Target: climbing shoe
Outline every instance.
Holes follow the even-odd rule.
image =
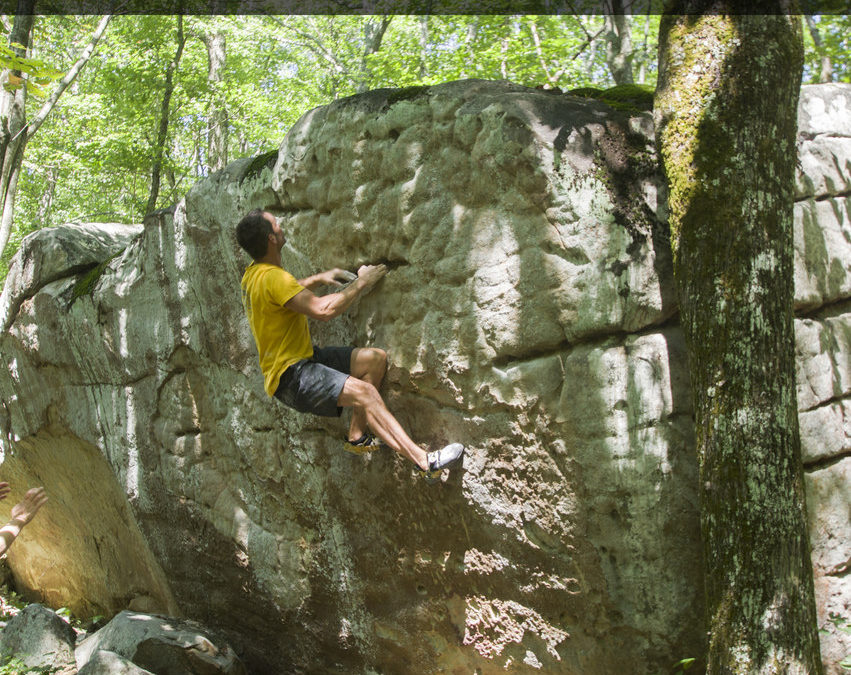
[[[347,439],[344,443],[344,449],[349,452],[356,454],[365,454],[373,451],[379,448],[382,442],[370,433],[366,432],[359,439],[352,441]]]
[[[439,482],[442,470],[424,470],[417,466],[416,470],[422,477],[425,482],[430,485]]]
[[[452,443],[438,450],[428,453],[427,457],[428,463],[428,470],[433,471],[440,470],[454,463],[460,459],[464,452],[464,446],[459,443]]]
[[[464,446],[459,443],[452,443],[436,451],[427,454],[428,468],[424,470],[418,467],[416,468],[422,475],[424,479],[429,485],[438,482],[443,469],[458,461],[462,456],[464,452]]]

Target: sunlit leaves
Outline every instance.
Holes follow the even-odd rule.
[[[50,66],[40,59],[20,56],[19,53],[25,49],[22,45],[15,43],[7,45],[0,44],[0,67],[11,71],[3,85],[8,92],[20,89],[26,85],[29,94],[43,99],[47,94],[46,86],[63,76],[63,72]]]

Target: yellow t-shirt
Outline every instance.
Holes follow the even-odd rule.
[[[284,307],[287,302],[304,289],[293,276],[278,266],[265,263],[254,263],[246,269],[241,282],[243,305],[258,349],[260,366],[265,378],[265,389],[269,396],[273,396],[279,384],[281,376],[290,365],[313,355],[313,348],[308,327],[307,316]]]

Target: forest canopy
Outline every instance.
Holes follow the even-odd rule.
[[[147,211],[174,203],[198,180],[235,159],[275,150],[291,125],[309,109],[373,88],[424,85],[465,78],[507,80],[527,86],[563,90],[628,83],[656,87],[658,14],[619,16],[450,15],[328,16],[179,16],[164,15],[114,16],[85,65],[26,144],[15,199],[11,235],[0,256],[0,281],[23,237],[38,228],[73,222],[140,222]],[[27,120],[33,117],[92,38],[101,16],[36,16],[26,56],[36,62],[35,74],[3,72],[4,90],[27,86]],[[802,16],[806,51],[803,82],[851,81],[848,53],[849,16]],[[3,16],[6,44],[12,43],[14,16]],[[1,57],[7,67],[21,68],[9,49]]]

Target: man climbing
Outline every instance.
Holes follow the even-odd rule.
[[[429,453],[413,442],[385,405],[378,391],[386,370],[386,354],[382,349],[342,347],[313,348],[306,318],[326,321],[341,314],[363,293],[372,288],[387,272],[386,265],[363,265],[351,284],[337,292],[318,297],[311,291],[322,285],[341,286],[352,274],[340,269],[333,269],[299,280],[283,269],[281,251],[286,239],[275,217],[268,212],[255,208],[238,223],[236,230],[237,242],[255,261],[245,270],[241,283],[243,304],[257,347],[267,393],[295,410],[326,416],[340,416],[343,407],[354,407],[346,449],[358,453],[374,450],[380,445],[368,429],[393,450],[412,461],[432,482],[442,469],[461,458],[464,446],[456,442]]]

